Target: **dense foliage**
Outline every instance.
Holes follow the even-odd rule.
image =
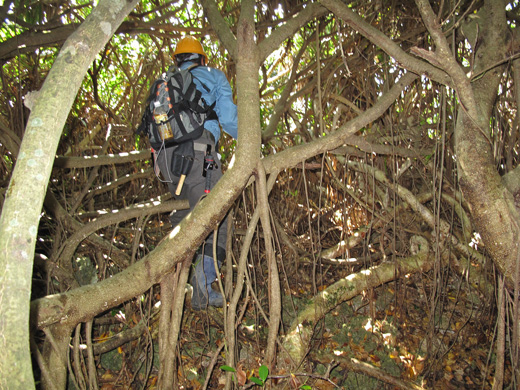
[[[518,387],[519,338],[517,289],[503,279],[480,236],[473,208],[461,192],[455,131],[463,99],[449,77],[435,73],[443,64],[424,69],[413,82],[406,78],[415,65],[404,64],[390,51],[395,47],[416,59],[437,45],[419,10],[422,1],[350,1],[347,8],[362,20],[351,22],[322,8],[264,56],[258,75],[263,158],[268,175],[270,232],[263,223],[248,242],[259,201],[259,179],[245,188],[231,210],[234,229],[222,281],[229,301],[237,283],[239,257],[247,253],[246,283],[229,330],[228,313],[218,310],[194,312],[186,301],[178,345],[172,360],[178,388],[241,388],[248,384],[284,385],[288,388],[489,388],[502,381],[505,389]],[[215,3],[232,33],[238,34],[242,1],[171,2],[141,1],[89,68],[64,126],[38,230],[32,287],[33,300],[107,280],[150,255],[171,230],[167,213],[184,205],[170,201],[166,186],[154,176],[147,138],[135,134],[151,82],[169,67],[177,39],[189,33],[201,40],[213,66],[223,70],[235,89],[237,60],[219,39],[219,30],[207,17]],[[32,107],[61,46],[92,11],[92,2],[14,1],[1,5],[0,52],[2,87],[0,98],[0,199],[3,203]],[[159,308],[165,291],[163,283],[130,300],[81,321],[70,338],[69,388],[153,388],[165,367],[159,364]],[[454,59],[474,85],[493,71],[499,74],[486,135],[495,170],[504,178],[518,167],[520,137],[517,107],[520,71],[515,44],[518,3],[504,4],[511,39],[507,58],[491,66],[481,66],[478,49],[486,38],[480,31],[486,1],[430,2]],[[310,1],[255,2],[255,39],[259,47],[312,7]],[[268,338],[270,308],[274,301],[269,257],[273,245],[282,288],[282,314],[276,365],[264,361]],[[34,377],[45,382],[48,371],[44,343],[50,343],[46,325],[38,324],[33,327]],[[225,136],[219,144],[226,171],[240,143]],[[300,159],[290,151],[306,145],[316,150]],[[395,95],[380,115],[370,109]],[[336,135],[343,146],[330,148],[324,143]],[[127,159],[120,153],[141,151],[140,158]],[[302,333],[298,343],[289,337],[296,328]],[[115,154],[113,159],[84,159]],[[368,29],[364,33],[353,23],[361,23]],[[236,359],[229,363],[230,347]],[[237,339],[229,346],[229,333]]]

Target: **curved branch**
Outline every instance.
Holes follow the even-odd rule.
[[[268,37],[258,44],[259,51],[258,56],[260,63],[261,63],[275,50],[288,38],[293,36],[299,29],[311,20],[326,15],[328,12],[326,8],[317,3],[310,3],[300,12],[296,16],[289,20],[281,26],[277,27],[275,31]]]
[[[118,210],[110,214],[102,216],[79,229],[67,240],[64,248],[60,255],[59,264],[70,264],[72,258],[79,244],[86,238],[98,230],[108,226],[114,224],[130,219],[139,217],[145,215],[169,212],[175,209],[179,210],[189,208],[188,202],[187,201],[150,202],[134,205],[123,210]]]
[[[367,153],[373,153],[381,155],[394,155],[411,158],[421,158],[432,153],[432,149],[422,149],[414,148],[412,149],[404,147],[386,145],[371,143],[364,137],[352,135],[345,140],[345,146],[343,146],[333,150],[332,152],[340,155],[360,153],[361,150],[363,156]]]
[[[453,84],[449,76],[442,70],[416,58],[408,54],[404,51],[395,43],[383,33],[370,25],[345,4],[341,2],[333,0],[321,0],[320,2],[337,16],[347,23],[353,28],[383,50],[397,61],[401,66],[418,75],[424,74],[438,82],[450,86]]]
[[[259,128],[259,121],[254,127],[240,126],[241,121],[250,124],[254,107],[239,106],[239,138],[244,135],[244,140],[239,143],[236,154],[236,164],[229,168],[214,188],[177,227],[170,235],[164,238],[155,250],[136,263],[110,278],[98,283],[81,287],[68,292],[39,299],[31,303],[33,325],[42,328],[57,322],[66,323],[74,325],[91,318],[101,312],[141,294],[155,284],[178,263],[189,257],[192,257],[195,250],[225,215],[248,181],[259,159],[260,139],[248,133]],[[238,64],[237,82],[242,85],[253,79],[249,75],[255,73],[255,68],[251,69],[249,57],[241,57]],[[244,34],[241,38],[242,50],[250,49],[253,38],[247,31],[238,32]],[[248,87],[238,89],[245,94],[243,101],[258,99],[258,88],[254,94]]]
[[[0,44],[0,60],[6,61],[19,55],[27,53],[34,52],[35,48],[45,47],[60,46],[64,43],[75,30],[77,30],[80,24],[76,23],[56,28],[49,31],[37,33],[30,31],[25,32],[7,40]]]
[[[111,154],[98,156],[72,157],[59,156],[55,158],[54,165],[55,168],[82,168],[93,167],[101,165],[122,164],[151,158],[151,152],[148,150],[126,152],[117,154]]]
[[[264,160],[264,165],[267,173],[275,172],[295,166],[304,160],[319,154],[342,146],[348,138],[357,131],[380,117],[395,101],[407,86],[415,80],[417,76],[411,73],[407,73],[393,85],[391,89],[386,93],[370,108],[363,113],[337,129],[337,131],[306,144],[299,145],[267,157]]]
[[[40,91],[40,96],[31,112],[6,196],[0,218],[0,322],[0,332],[9,343],[0,356],[0,387],[8,387],[13,383],[19,383],[19,387],[30,388],[34,387],[29,341],[29,326],[31,285],[34,254],[40,216],[59,140],[70,109],[86,72],[94,58],[112,36],[123,20],[137,4],[138,0],[101,0],[82,24],[67,40],[56,59]]]
[[[45,209],[64,226],[67,231],[73,232],[83,228],[83,225],[71,216],[61,205],[53,195],[52,191],[48,190],[44,202]],[[95,234],[91,234],[87,239],[90,243],[100,249],[111,253],[111,259],[119,268],[124,269],[130,264],[130,258],[126,253],[115,247],[108,241]]]
[[[328,354],[321,352],[315,352],[311,352],[311,357],[317,360],[323,364],[335,362],[349,371],[358,372],[358,373],[372,377],[378,380],[389,384],[396,388],[396,387],[404,390],[425,390],[425,388],[410,382],[407,382],[389,375],[380,368],[365,362],[360,361],[354,358],[350,358],[342,356],[335,356],[333,357]]]
[[[448,73],[451,78],[458,93],[462,103],[469,114],[476,122],[479,119],[478,110],[470,80],[456,61],[451,51],[434,13],[428,1],[424,0],[415,0],[423,20],[437,47],[436,53],[425,50],[416,48],[414,51],[416,54],[421,55],[429,61]]]
[[[233,34],[228,25],[222,16],[214,0],[201,0],[202,5],[210,22],[211,26],[216,33],[230,55],[232,59],[236,62],[237,60],[237,55],[236,38]]]
[[[430,258],[429,245],[423,237],[415,236],[410,240],[418,249],[418,253],[408,258],[398,259],[396,263],[387,262],[341,279],[317,294],[303,310],[299,312],[288,330],[283,343],[283,351],[288,354],[296,362],[300,362],[307,352],[312,330],[317,323],[331,310],[341,303],[351,299],[367,289],[376,287],[393,280],[401,275],[429,270],[433,264]]]
[[[60,47],[79,27],[80,23],[75,23],[35,33],[32,31],[28,31],[6,40],[0,44],[0,61],[6,61],[22,54],[34,52],[36,48],[49,47]],[[114,34],[130,34],[134,35],[141,34],[145,34],[153,36],[172,38],[180,37],[182,32],[197,32],[204,33],[203,29],[171,24],[169,21],[166,23],[156,23],[144,22],[140,20],[135,19],[123,22]]]

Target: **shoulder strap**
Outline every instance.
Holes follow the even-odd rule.
[[[210,91],[209,87],[199,79],[199,78],[192,74],[193,78],[197,79],[197,80],[206,91],[207,92],[209,93]],[[191,70],[197,67],[201,66],[202,65],[194,64],[188,68],[190,71],[191,74]]]
[[[178,72],[182,70],[174,65],[169,68],[166,78],[170,87],[169,91],[171,102],[174,102],[173,90],[176,89],[179,94],[183,96],[182,102],[177,103],[177,108],[182,107],[187,105],[189,108],[195,112],[202,113],[207,113],[207,120],[218,120],[218,117],[214,109],[216,102],[210,105],[206,104],[204,100],[204,105],[199,104],[203,94],[197,88],[193,81],[184,94],[179,88],[172,87],[174,86],[170,83],[172,78],[183,78]],[[208,86],[205,84],[190,71],[200,66],[199,64],[191,64],[186,70],[192,75],[192,79],[196,79],[207,92],[211,92]],[[186,96],[191,96],[193,92],[195,97],[191,100],[187,99]],[[173,110],[175,116],[176,109]]]
[[[214,104],[208,105],[206,103],[206,107],[203,111],[208,113],[207,121],[208,120],[218,120],[218,117],[214,109],[215,105],[216,105],[216,101],[212,103]],[[193,78],[197,80],[201,85],[208,93],[210,92],[210,88],[208,86],[192,73]],[[191,74],[191,70],[202,65],[194,64],[188,68]]]

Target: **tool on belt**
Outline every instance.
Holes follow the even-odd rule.
[[[178,145],[173,153],[172,158],[172,169],[173,174],[180,177],[178,185],[175,192],[175,195],[180,195],[186,177],[190,172],[194,162],[194,146],[193,141],[190,140]]]
[[[206,178],[205,183],[205,188],[204,192],[209,193],[211,189],[211,172],[216,166],[213,156],[211,154],[211,145],[207,145],[206,152],[204,159],[203,170],[202,175]]]

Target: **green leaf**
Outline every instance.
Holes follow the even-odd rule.
[[[300,388],[300,389],[305,390],[312,390],[312,387],[308,385],[302,385]]]
[[[237,371],[232,367],[226,365],[222,365],[221,367],[220,365],[220,368],[222,371],[235,372]]]
[[[248,378],[252,381],[252,382],[259,386],[263,386],[265,382],[260,379],[253,376],[253,377]]]
[[[259,367],[259,376],[261,380],[265,382],[266,378],[267,379],[269,372],[269,368],[264,365],[263,365]]]

